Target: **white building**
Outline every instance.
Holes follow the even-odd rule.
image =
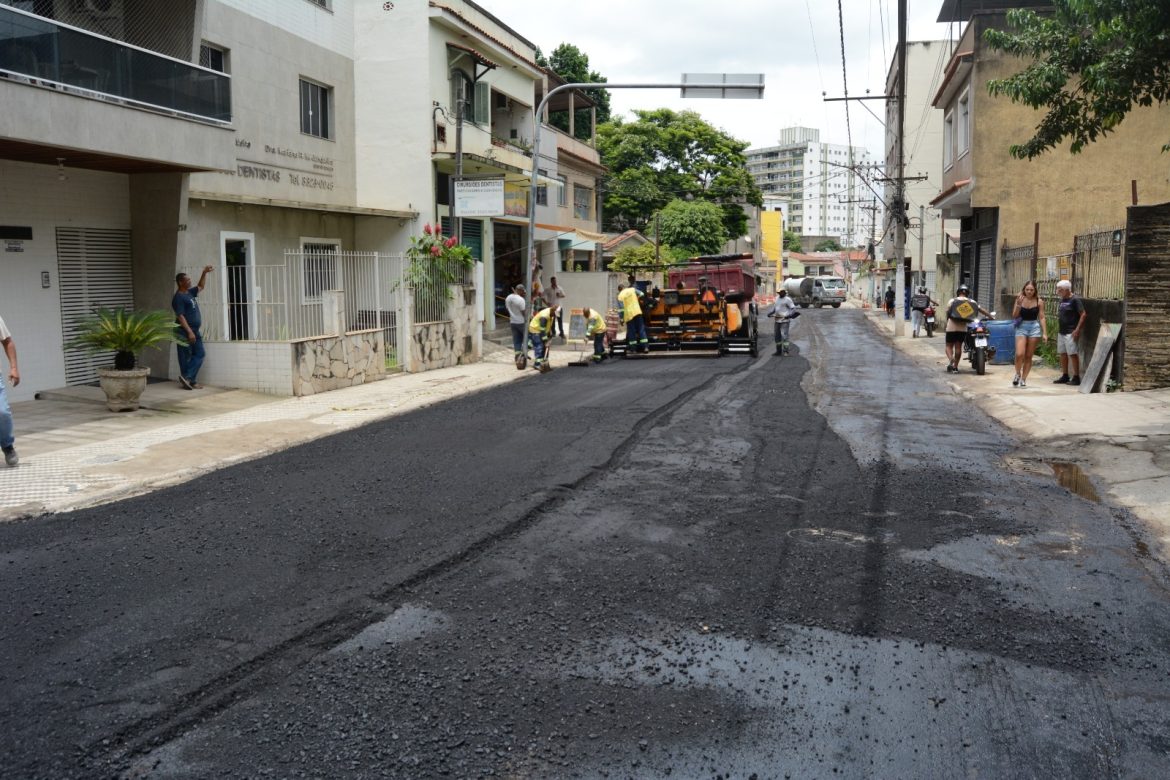
[[[751,149],[746,152],[748,170],[765,197],[772,196],[789,201],[788,228],[804,237],[834,238],[844,247],[865,246],[872,238],[872,219],[861,207],[875,198],[863,181],[863,175],[872,179],[873,156],[862,147],[820,143],[820,130],[800,127],[782,129],[778,146]]]
[[[925,284],[936,296],[946,296],[953,291],[937,289],[937,254],[947,252],[947,224],[929,203],[943,188],[943,169],[944,115],[931,106],[954,46],[951,41],[916,41],[907,43],[905,138],[905,201],[909,204],[908,215],[910,227],[906,234],[903,257],[910,259],[912,272],[911,285]],[[898,174],[897,107],[891,101],[887,106],[886,139],[886,169],[891,180]],[[886,231],[881,254],[891,263],[895,257],[893,229]],[[893,94],[896,87],[898,57],[892,59],[887,81],[888,94]],[[885,184],[884,196],[887,203],[894,203],[895,183],[890,181]],[[950,234],[959,235],[959,225],[957,219],[949,222]],[[895,281],[887,275],[886,281]]]
[[[437,321],[434,335],[459,359],[476,359],[483,327],[492,328],[493,280],[526,242],[533,107],[547,76],[535,63],[535,46],[469,0],[370,2],[350,0],[114,0],[0,0],[0,230],[6,250],[0,285],[0,310],[19,344],[23,381],[11,396],[20,401],[43,389],[91,381],[104,359],[64,350],[62,345],[76,321],[98,306],[168,310],[178,270],[196,276],[205,264],[214,268],[202,302],[207,358],[202,381],[278,393],[315,391],[296,378],[312,359],[305,344],[328,332],[329,290],[343,289],[344,328],[386,359],[315,384],[317,390],[377,377],[391,361],[409,367],[422,346],[402,331],[401,264],[347,252],[402,254],[427,222],[449,224],[450,179],[461,163],[464,175],[504,177],[506,192],[504,216],[463,220],[462,239],[479,259],[474,280],[478,294],[465,321]],[[571,140],[550,144],[552,181],[586,185],[598,160],[592,147]],[[143,354],[155,377],[175,376],[173,349]],[[556,151],[566,147],[581,158],[570,175],[556,171]],[[558,260],[577,261],[581,242],[574,239]],[[454,109],[461,94],[466,104],[462,123]]]

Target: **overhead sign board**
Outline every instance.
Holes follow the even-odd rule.
[[[682,74],[682,87],[679,95],[684,98],[749,99],[762,99],[764,89],[764,74],[694,73]]]
[[[454,181],[455,217],[492,217],[505,215],[505,188],[504,181],[501,177],[489,179],[464,179]]]

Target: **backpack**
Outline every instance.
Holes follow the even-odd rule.
[[[968,322],[973,320],[978,311],[977,307],[974,301],[967,299],[956,298],[951,301],[947,314],[948,318],[958,321]]]
[[[925,309],[929,303],[929,296],[922,294],[916,294],[911,297],[911,309]]]

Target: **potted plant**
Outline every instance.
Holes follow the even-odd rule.
[[[100,386],[106,395],[108,408],[112,411],[133,411],[138,409],[140,396],[145,389],[150,368],[136,368],[136,356],[144,349],[160,343],[180,342],[176,332],[173,314],[167,311],[136,311],[121,309],[100,309],[79,323],[72,338],[64,345],[70,349],[82,349],[92,353],[115,351],[114,368],[98,368]]]

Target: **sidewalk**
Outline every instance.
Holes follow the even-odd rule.
[[[1088,473],[1113,502],[1126,507],[1147,523],[1154,536],[1161,541],[1163,558],[1170,557],[1170,388],[1150,391],[1083,394],[1074,386],[1052,384],[1060,372],[1036,361],[1025,389],[1012,387],[1013,364],[989,364],[983,377],[976,374],[967,360],[960,363],[960,374],[945,374],[944,338],[940,330],[932,337],[911,338],[910,322],[905,322],[904,336],[894,336],[895,321],[879,310],[866,309],[869,321],[919,364],[934,369],[953,390],[1019,434],[1026,448],[1009,459],[1011,467],[1046,476],[1069,474],[1067,463]]]
[[[12,404],[21,464],[15,468],[0,467],[0,521],[49,512],[59,512],[100,504],[186,481],[224,466],[260,457],[311,440],[506,383],[538,377],[536,370],[517,371],[510,349],[486,343],[483,362],[415,374],[395,374],[382,381],[297,399],[215,388],[187,392],[171,381],[148,384],[139,411],[123,413],[108,412],[102,391],[96,387],[72,387],[40,393],[38,400]],[[588,347],[584,343],[554,344],[551,354],[554,368],[564,367]]]

